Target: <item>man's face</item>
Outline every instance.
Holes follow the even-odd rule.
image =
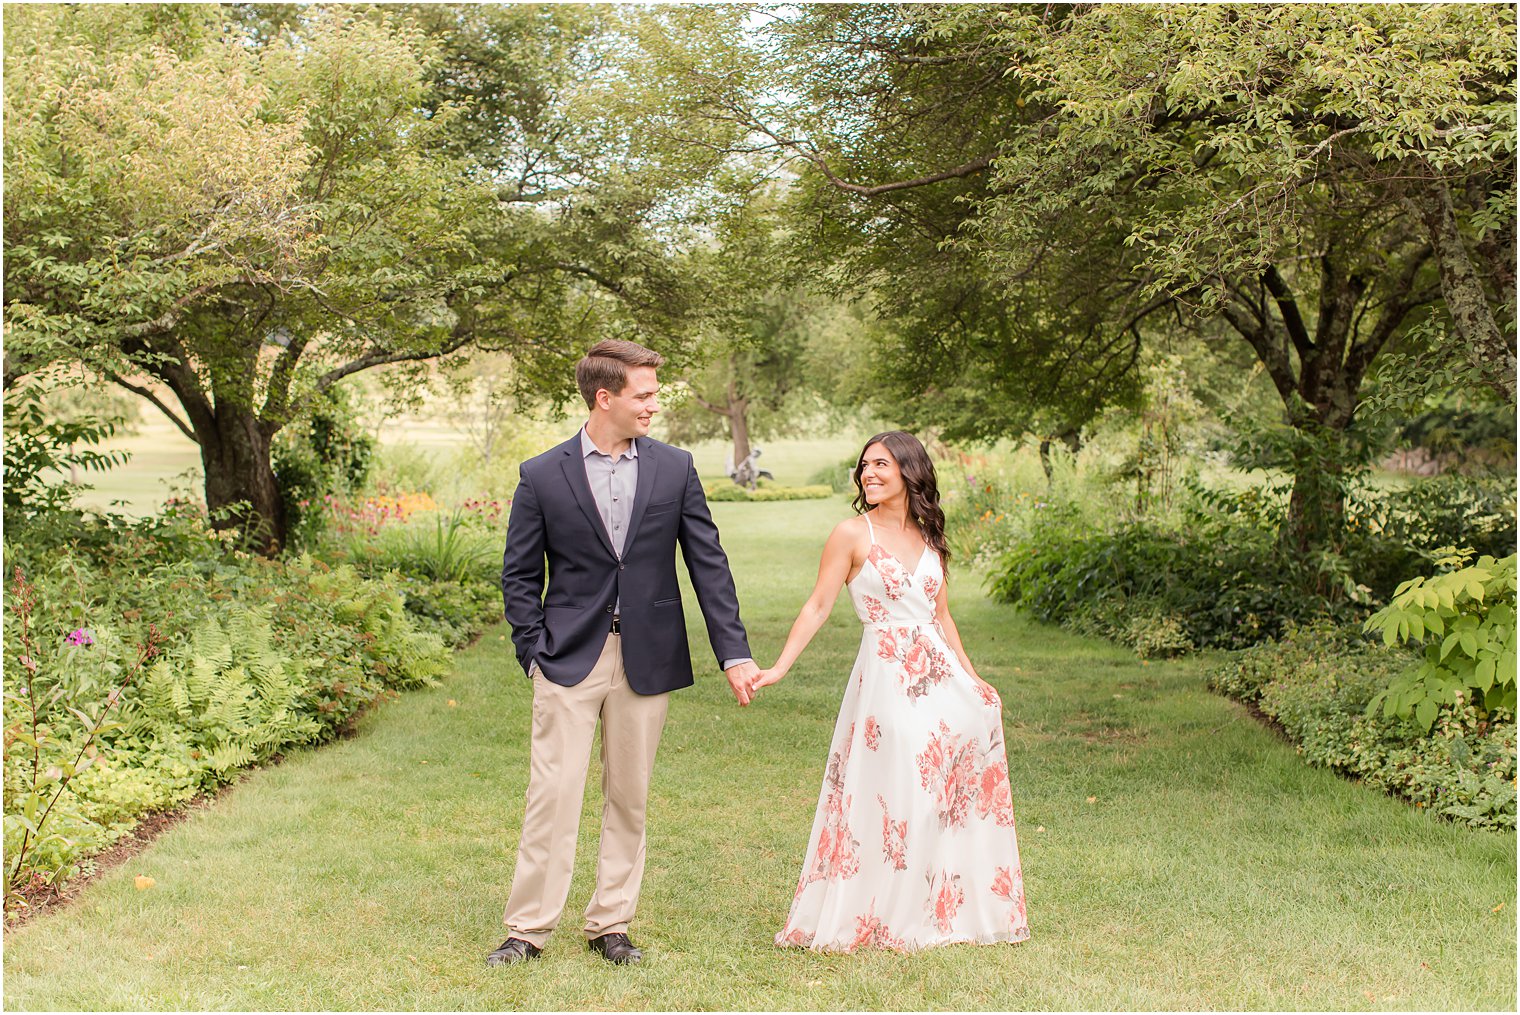
[[[605,397],[608,417],[621,437],[630,439],[648,435],[653,415],[659,411],[658,399],[659,385],[654,367],[629,367],[626,372],[626,383],[622,392],[615,395],[605,389],[598,393],[599,400]]]

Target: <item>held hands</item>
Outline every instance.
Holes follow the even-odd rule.
[[[786,674],[786,670],[774,666],[770,668],[759,670],[756,677],[751,686],[751,693],[752,697],[762,688],[779,682]]]
[[[753,698],[753,682],[760,672],[753,661],[747,661],[735,665],[724,671],[736,698],[741,706],[747,706]]]
[[[725,672],[736,698],[741,706],[746,706],[753,701],[760,688],[779,682],[786,674],[785,670],[777,667],[761,670],[752,661],[734,666]]]

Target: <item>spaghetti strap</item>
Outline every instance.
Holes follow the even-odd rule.
[[[862,512],[862,516],[865,520],[868,527],[868,531],[871,545],[875,545],[874,532],[874,528],[869,517],[869,511]]]

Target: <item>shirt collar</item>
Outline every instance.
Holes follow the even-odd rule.
[[[604,454],[597,448],[583,426],[579,432],[580,442],[583,458],[588,457],[592,454],[598,454],[604,457],[613,457]],[[618,456],[619,460],[626,457],[637,458],[638,455],[636,439],[630,441],[628,449]]]

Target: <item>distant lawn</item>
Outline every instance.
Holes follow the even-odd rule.
[[[968,650],[1003,694],[1033,940],[1021,945],[831,956],[777,951],[769,942],[786,913],[806,843],[832,725],[860,633],[845,603],[788,680],[740,711],[713,666],[695,608],[688,615],[701,672],[698,687],[675,694],[652,793],[648,875],[634,934],[649,956],[640,969],[612,969],[587,952],[577,932],[594,873],[599,777],[593,765],[570,904],[543,961],[521,969],[486,969],[482,957],[499,941],[526,781],[529,690],[500,628],[464,654],[444,687],[410,694],[368,715],[358,736],[262,771],[88,889],[78,903],[5,935],[5,1005],[12,1009],[1038,1009],[1514,1009],[1515,837],[1458,828],[1302,762],[1286,744],[1232,703],[1203,691],[1204,660],[1144,665],[1126,651],[1026,621],[981,596],[965,574],[953,600]],[[716,506],[757,653],[768,663],[812,582],[822,539],[848,506],[834,500]],[[156,878],[155,888],[134,890],[135,874]]]
[[[111,440],[103,448],[129,452],[129,464],[101,474],[87,474],[79,477],[94,487],[78,495],[78,504],[89,508],[118,511],[135,517],[156,513],[174,488],[189,489],[196,498],[204,497],[199,449],[156,410],[145,408],[135,433]],[[762,441],[761,466],[773,473],[778,484],[804,485],[820,468],[838,463],[859,450],[858,442],[870,434]],[[445,423],[428,419],[394,421],[381,429],[381,444],[410,444],[433,454],[450,454],[465,443],[465,437]],[[709,441],[690,446],[703,482],[725,481],[724,465],[733,447],[724,441]],[[582,420],[573,417],[560,424],[566,437],[572,436]]]

